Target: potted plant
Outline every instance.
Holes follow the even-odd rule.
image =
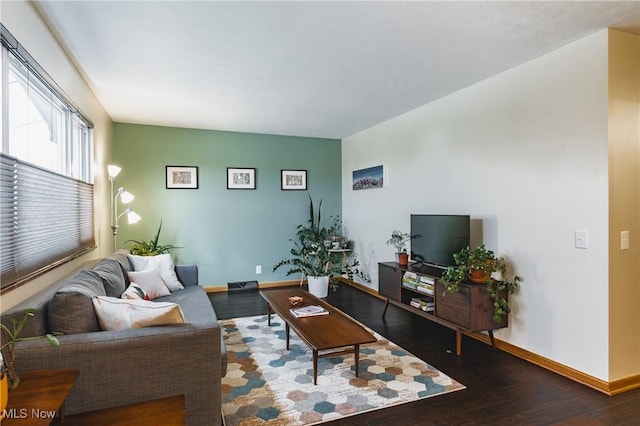
[[[404,233],[398,230],[394,230],[391,235],[391,237],[386,243],[387,245],[392,246],[396,249],[397,263],[404,266],[408,264],[408,255],[406,245],[410,240],[417,237],[417,235],[412,235],[408,233]]]
[[[25,309],[24,315],[21,319],[13,318],[9,319],[9,326],[0,323],[0,327],[2,331],[4,343],[0,347],[0,352],[6,348],[8,352],[3,352],[3,362],[5,363],[7,380],[9,390],[15,389],[20,384],[20,379],[15,370],[16,347],[16,343],[20,341],[35,340],[35,339],[46,338],[51,347],[59,347],[60,344],[57,338],[52,334],[46,334],[45,336],[25,337],[23,338],[19,337],[22,330],[28,319],[34,316],[38,309]]]
[[[459,284],[466,280],[485,284],[485,291],[492,300],[494,308],[493,319],[496,323],[500,323],[511,311],[505,292],[512,295],[518,288],[522,278],[516,275],[508,279],[506,263],[504,257],[497,257],[493,252],[482,245],[474,249],[467,246],[454,255],[456,266],[449,267],[444,272],[440,280],[444,285],[445,293],[453,293],[459,291]],[[501,281],[494,279],[492,273],[499,272],[501,276]]]
[[[147,243],[144,239],[140,241],[133,240],[129,240],[126,242],[131,242],[130,249],[130,253],[134,255],[145,256],[153,256],[168,253],[172,249],[182,248],[171,245],[159,245],[159,236],[161,231],[162,225],[162,219],[159,226],[159,227],[153,239],[148,242]]]
[[[363,273],[356,268],[359,264],[356,258],[352,262],[343,261],[341,252],[332,252],[332,238],[339,230],[339,220],[335,220],[333,225],[326,228],[321,225],[321,213],[322,201],[319,202],[317,217],[312,199],[309,195],[309,219],[307,225],[297,225],[296,239],[290,239],[294,246],[290,251],[291,257],[280,261],[273,267],[273,271],[285,265],[289,265],[286,275],[301,273],[307,277],[310,292],[318,297],[327,297],[330,279],[335,274],[347,273],[351,277],[356,274],[366,279]]]

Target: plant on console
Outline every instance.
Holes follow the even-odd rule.
[[[493,319],[496,323],[500,323],[511,311],[507,298],[500,296],[506,290],[508,294],[513,294],[518,288],[522,278],[516,275],[509,279],[507,273],[507,267],[504,257],[497,257],[493,252],[482,245],[474,249],[467,246],[454,255],[456,266],[448,267],[444,272],[440,280],[445,288],[445,293],[454,293],[460,290],[459,284],[468,279],[475,282],[485,284],[484,293],[488,294],[493,303],[494,310]],[[501,272],[501,281],[495,280],[491,275],[495,272]]]
[[[390,239],[386,243],[387,245],[392,246],[396,249],[396,253],[407,253],[406,244],[411,240],[418,237],[418,235],[412,235],[408,233],[404,233],[398,230],[393,230]]]

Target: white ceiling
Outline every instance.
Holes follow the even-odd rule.
[[[425,104],[605,28],[612,27],[640,34],[640,1],[538,2],[436,2],[366,2],[326,2],[102,1],[41,1],[36,5],[56,32],[114,122],[121,122],[287,135],[343,138]]]

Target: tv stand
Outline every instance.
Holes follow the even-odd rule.
[[[385,317],[389,303],[451,329],[456,332],[456,355],[462,355],[462,334],[467,334],[475,332],[488,332],[493,347],[495,347],[495,340],[493,334],[493,330],[509,326],[506,315],[500,323],[493,322],[493,304],[490,298],[484,291],[485,286],[468,281],[461,283],[459,293],[445,294],[444,286],[439,280],[443,272],[440,268],[415,264],[402,266],[395,262],[379,262],[379,293],[387,299],[382,316]]]

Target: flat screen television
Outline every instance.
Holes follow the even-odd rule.
[[[427,265],[444,268],[455,265],[453,255],[470,244],[470,215],[447,215],[411,214],[410,234],[420,236],[411,240],[411,260]]]

